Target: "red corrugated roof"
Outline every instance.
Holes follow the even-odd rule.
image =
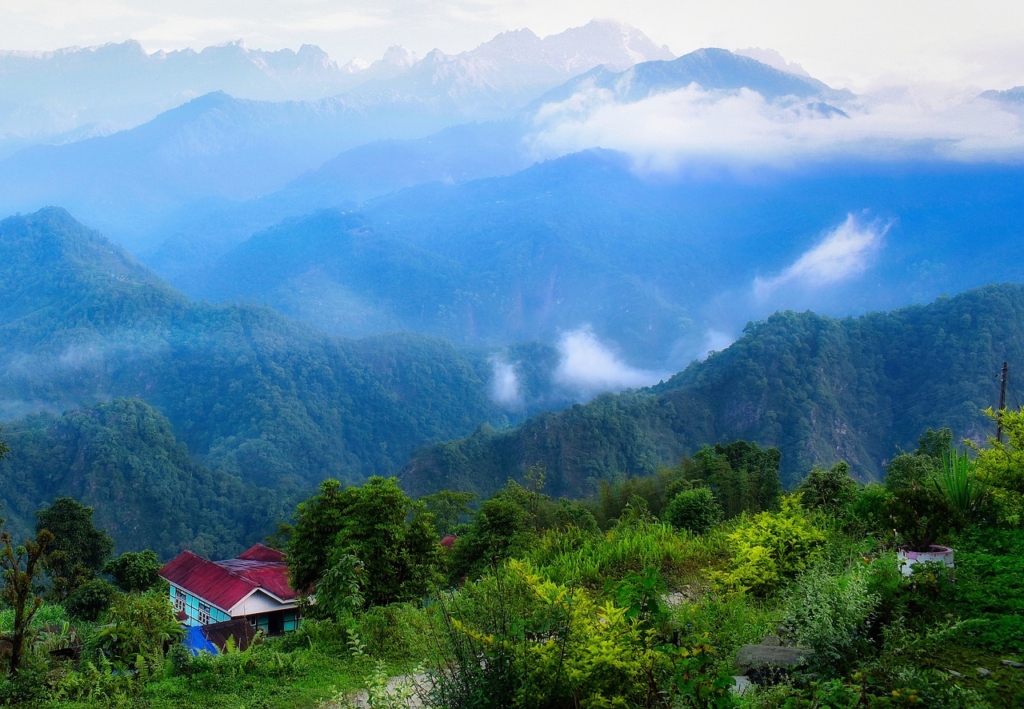
[[[237,557],[237,559],[260,561],[285,562],[285,554],[282,552],[259,543],[257,543]]]
[[[216,562],[218,566],[239,577],[247,580],[283,600],[289,600],[295,598],[295,593],[288,584],[288,578],[287,565],[283,562],[256,561],[237,558],[235,559]]]
[[[259,587],[284,601],[294,600],[295,594],[288,584],[287,565],[282,561],[257,560],[242,558],[213,562],[202,558],[189,551],[184,551],[161,568],[160,575],[168,581],[205,600],[226,612]],[[264,554],[255,547],[244,553]]]

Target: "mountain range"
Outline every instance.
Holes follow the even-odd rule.
[[[183,543],[211,554],[231,553],[267,533],[299,497],[328,475],[354,483],[372,474],[399,473],[404,486],[417,495],[444,487],[490,492],[538,462],[546,466],[549,492],[572,496],[591,492],[596,481],[652,472],[707,443],[743,438],[782,449],[784,482],[794,485],[812,467],[846,459],[860,479],[875,479],[897,447],[909,448],[926,427],[948,425],[961,437],[984,438],[989,427],[979,411],[995,402],[999,365],[1007,360],[1013,373],[1024,365],[1024,285],[990,286],[922,306],[838,320],[811,313],[782,312],[748,325],[739,341],[653,386],[570,406],[557,395],[558,373],[572,364],[572,354],[538,343],[469,351],[423,335],[393,334],[353,340],[328,337],[264,308],[190,301],[120,249],[57,208],[0,221],[0,419],[13,451],[1,464],[0,498],[17,529],[30,527],[33,510],[62,494],[93,504],[122,549],[152,547],[168,556]],[[515,412],[499,406],[499,390],[510,370],[526,406]],[[328,213],[323,220],[359,234],[360,224]],[[1014,406],[1019,389],[1011,386],[1009,403]]]
[[[532,339],[556,344],[570,332],[586,327],[633,366],[669,373],[706,354],[713,333],[736,337],[747,321],[764,318],[779,308],[809,308],[840,316],[893,308],[993,282],[1024,280],[1021,262],[1009,257],[1022,235],[1014,216],[1024,204],[1024,175],[1019,167],[951,164],[827,163],[798,171],[766,170],[653,179],[636,173],[625,155],[592,150],[539,164],[509,176],[455,183],[434,182],[375,199],[358,209],[332,210],[284,221],[249,238],[200,270],[193,258],[177,284],[195,298],[262,302],[331,333],[357,336],[398,329],[430,333],[464,345],[498,347]],[[978,232],[986,233],[987,249],[976,248]]]
[[[701,50],[675,60],[655,59],[634,69],[620,68],[630,60],[666,54],[621,27],[598,23],[542,40],[526,32],[501,36],[468,57],[443,59],[433,54],[397,76],[366,83],[343,94],[315,101],[272,102],[233,97],[221,92],[206,94],[130,130],[62,145],[40,145],[22,150],[0,162],[0,212],[29,211],[53,204],[64,206],[138,253],[151,252],[160,241],[234,242],[287,216],[329,206],[346,206],[405,187],[432,181],[458,181],[513,173],[539,160],[528,141],[541,106],[580,88],[572,74],[604,58],[606,63],[588,78],[632,87],[623,100],[700,83],[707,89],[732,90],[745,85],[773,97],[795,91],[800,98],[832,99],[841,95],[819,83],[722,50]],[[482,95],[503,103],[499,110],[469,109]],[[549,77],[527,85],[513,78],[520,75]],[[589,40],[610,33],[619,39],[605,41]],[[535,66],[516,57],[534,57]],[[233,224],[241,212],[245,226]],[[500,119],[474,124],[478,118]]]
[[[103,134],[135,126],[163,112],[207,93],[222,91],[239,98],[266,101],[313,101],[345,94],[345,105],[366,109],[390,106],[400,112],[400,103],[415,103],[422,109],[444,102],[446,111],[465,120],[498,117],[514,110],[567,79],[603,64],[621,70],[641,61],[673,58],[667,47],[659,47],[635,28],[609,21],[595,21],[542,39],[527,29],[504,33],[472,50],[453,55],[434,50],[420,60],[402,47],[391,47],[381,59],[367,65],[356,60],[341,66],[315,45],[303,45],[297,50],[264,51],[247,47],[240,41],[197,50],[146,52],[137,41],[84,48],[72,47],[49,52],[0,52],[0,140],[31,139],[62,143],[87,134]]]

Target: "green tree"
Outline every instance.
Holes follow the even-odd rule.
[[[149,549],[138,552],[126,552],[115,558],[107,561],[102,568],[102,572],[112,576],[117,586],[126,592],[144,592],[155,586],[159,581],[159,571],[162,566],[155,552]]]
[[[953,436],[951,429],[947,428],[942,428],[935,430],[929,427],[918,439],[918,447],[915,454],[935,459],[940,460],[946,455],[952,446]]]
[[[459,525],[465,517],[471,514],[470,504],[477,498],[477,494],[470,492],[461,492],[449,490],[443,490],[420,498],[427,512],[433,515],[437,535],[442,536],[453,532]]]
[[[117,594],[117,589],[104,579],[94,579],[81,585],[65,600],[64,605],[71,616],[90,622],[96,621],[100,614],[109,609]]]
[[[174,616],[174,612],[167,595],[156,590],[142,594],[123,594],[116,596],[109,612],[108,623],[97,630],[89,643],[90,649],[101,651],[113,660],[128,663],[135,662],[138,655],[151,662],[163,656],[164,647],[181,636],[183,631]]]
[[[511,556],[515,539],[529,528],[529,515],[521,506],[502,495],[498,495],[484,502],[463,536],[456,541],[450,561],[450,578],[456,582],[464,578],[472,579],[477,577],[487,568]]]
[[[781,485],[779,475],[781,453],[775,448],[762,449],[754,443],[739,440],[725,445],[704,446],[690,459],[685,459],[681,465],[683,477],[694,482],[700,482],[710,487],[716,500],[721,504],[726,518],[732,518],[744,512],[758,512],[778,509],[781,496]]]
[[[54,536],[44,529],[37,532],[35,540],[25,540],[23,545],[15,546],[9,531],[4,531],[0,537],[0,568],[3,572],[4,584],[0,596],[6,604],[14,610],[13,631],[5,638],[11,643],[11,653],[9,663],[9,674],[12,678],[17,675],[23,658],[25,642],[32,619],[42,605],[43,599],[36,594],[37,583],[46,561]]]
[[[1024,525],[1024,408],[1016,411],[1007,409],[998,412],[990,408],[984,412],[993,421],[1001,421],[1005,441],[998,441],[994,438],[990,438],[986,447],[971,445],[977,452],[976,466],[978,478],[987,486],[996,508],[999,520],[1003,525],[1014,526]]]
[[[289,546],[288,558],[291,577],[297,589],[311,589],[332,567],[337,554],[356,557],[363,569],[362,595],[369,606],[421,598],[434,580],[439,560],[439,547],[433,519],[422,504],[414,503],[401,489],[394,478],[372,477],[361,486],[342,489],[337,481],[325,481],[320,494],[300,505]]]
[[[287,557],[291,586],[301,592],[309,592],[319,578],[328,568],[336,537],[344,524],[347,505],[347,498],[341,483],[333,478],[321,482],[319,494],[298,505],[295,524],[291,528],[287,548]]]
[[[54,500],[50,506],[36,512],[36,531],[48,530],[54,538],[46,559],[46,569],[52,582],[51,593],[57,600],[64,600],[79,586],[93,577],[113,550],[114,542],[106,531],[98,530],[93,523],[93,508],[85,506],[70,497],[62,497]]]
[[[801,493],[801,502],[806,509],[819,509],[832,513],[845,508],[850,505],[856,500],[859,487],[857,483],[849,474],[850,467],[846,462],[840,461],[828,469],[814,467],[797,489]]]

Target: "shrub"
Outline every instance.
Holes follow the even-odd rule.
[[[844,573],[835,574],[823,564],[811,568],[797,579],[788,597],[783,625],[787,634],[792,634],[800,645],[814,649],[815,653],[812,664],[816,670],[832,677],[844,674],[869,645],[867,636],[871,617],[879,601],[878,597],[870,593],[868,577],[865,569],[856,567]]]
[[[709,531],[722,520],[724,514],[722,508],[714,498],[710,489],[702,487],[679,492],[671,501],[666,508],[663,515],[664,519],[678,529],[683,529],[698,534],[703,534]]]
[[[115,587],[103,579],[94,579],[78,587],[64,603],[65,607],[71,615],[82,620],[93,622],[103,613],[108,610],[117,594]]]
[[[888,502],[888,512],[897,532],[905,545],[915,551],[926,551],[951,529],[955,512],[946,497],[934,485],[915,484],[896,489]]]
[[[730,694],[731,677],[715,674],[715,661],[709,647],[686,649],[663,645],[652,631],[645,631],[627,617],[628,610],[611,602],[599,603],[590,592],[544,580],[526,562],[513,561],[479,582],[467,584],[462,593],[443,603],[442,652],[429,666],[434,703],[449,709],[519,706],[552,709],[563,707],[623,707],[648,705],[651,698],[660,695],[666,706],[733,706]]]
[[[91,649],[114,661],[130,664],[135,662],[137,657],[153,660],[162,657],[164,648],[182,635],[182,629],[175,619],[168,597],[160,592],[151,592],[141,595],[121,595],[116,598],[109,612],[108,624],[98,629],[89,644]]]
[[[423,610],[411,604],[405,603],[372,608],[356,617],[356,624],[361,642],[365,644],[366,652],[377,658],[383,658],[390,661],[412,661],[421,659],[428,654],[429,647],[427,618]]]
[[[783,500],[781,511],[777,513],[764,512],[743,521],[727,538],[733,554],[729,570],[718,577],[728,586],[760,595],[766,595],[775,589],[785,580],[802,571],[815,556],[826,538],[800,510],[800,495],[792,495]]]
[[[851,507],[851,513],[850,526],[852,530],[864,535],[868,535],[879,541],[891,540],[892,534],[892,523],[889,513],[889,506],[892,493],[881,484],[869,484],[859,489],[859,493]]]
[[[534,547],[528,558],[552,580],[567,584],[581,584],[598,590],[608,582],[617,580],[629,573],[652,568],[668,578],[678,577],[684,571],[695,566],[712,555],[710,549],[720,541],[714,534],[699,539],[675,533],[670,525],[653,520],[638,511],[634,514],[626,511],[612,530],[602,535],[586,535],[581,532],[547,532]]]
[[[339,619],[357,612],[364,604],[360,583],[364,573],[362,564],[355,556],[336,549],[331,561],[330,567],[317,581],[314,588],[316,603],[306,604],[303,611],[304,615],[314,618],[332,618]]]

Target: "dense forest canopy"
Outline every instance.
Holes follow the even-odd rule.
[[[82,226],[62,209],[46,209],[31,215],[12,217],[0,223],[0,417],[9,419],[25,411],[54,410],[125,396],[143,399],[167,416],[177,438],[212,469],[264,485],[315,484],[329,475],[350,481],[395,470],[422,444],[463,435],[484,421],[501,425],[508,419],[489,399],[487,385],[489,366],[485,358],[465,355],[441,340],[409,334],[383,335],[361,341],[330,338],[261,307],[191,303],[107,240]]]
[[[166,560],[185,548],[209,557],[228,557],[240,552],[246,544],[267,534],[278,520],[285,518],[299,491],[260,489],[222,471],[213,471],[192,459],[185,445],[176,440],[170,422],[155,409],[138,399],[119,399],[112,402],[70,411],[59,417],[46,414],[33,415],[5,427],[3,433],[12,451],[0,461],[0,498],[3,502],[3,515],[20,539],[33,525],[33,512],[60,497],[69,496],[94,508],[96,525],[110,532],[118,551],[152,549]]]
[[[898,448],[912,449],[919,433],[934,423],[951,428],[958,436],[984,440],[991,430],[981,411],[998,403],[1000,367],[1007,360],[1012,371],[1024,371],[1024,289],[1016,284],[985,287],[921,306],[839,320],[810,313],[781,312],[763,322],[750,324],[741,340],[652,388],[599,397],[590,403],[532,417],[515,429],[499,431],[484,426],[465,439],[437,444],[419,453],[400,474],[406,488],[421,494],[445,487],[490,493],[539,462],[548,469],[548,490],[555,494],[576,496],[590,492],[598,480],[650,473],[711,441],[741,438],[778,448],[783,453],[782,480],[790,488],[814,466],[847,460],[860,480],[880,479],[886,459]]]

